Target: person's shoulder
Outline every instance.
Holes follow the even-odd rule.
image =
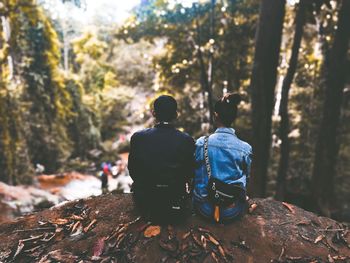
[[[134,133],[133,134],[131,137],[132,140],[138,138],[142,137],[152,132],[152,128],[147,128],[145,129],[144,129],[137,131]]]
[[[199,146],[204,144],[204,141],[206,136],[203,136],[199,137],[196,141],[196,145]]]
[[[239,143],[241,150],[247,153],[248,154],[252,153],[252,146],[248,143],[242,140],[237,137],[237,139]]]
[[[194,140],[188,133],[180,131],[181,130],[176,129],[176,133],[178,137],[179,136],[185,140],[191,143],[194,143]]]

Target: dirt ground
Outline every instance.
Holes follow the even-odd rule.
[[[133,205],[131,194],[107,195],[68,202],[54,208],[20,218],[0,225],[0,262],[140,262],[144,263],[165,262],[300,262],[350,262],[350,236],[346,226],[328,218],[321,217],[291,205],[271,200],[255,199],[249,202],[257,205],[255,209],[236,222],[226,225],[219,225],[208,222],[195,215],[190,216],[184,223],[174,226],[152,226],[138,217]]]

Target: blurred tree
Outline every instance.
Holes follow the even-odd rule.
[[[284,199],[285,189],[286,185],[285,184],[287,174],[289,157],[290,146],[289,137],[288,139],[289,131],[289,120],[288,109],[289,91],[294,78],[295,73],[297,68],[299,51],[300,49],[304,26],[306,21],[307,0],[301,0],[298,6],[295,19],[295,30],[292,49],[287,73],[283,81],[282,88],[281,101],[280,103],[279,114],[281,118],[280,129],[279,135],[281,140],[281,152],[278,170],[277,184],[276,197],[279,201]]]
[[[184,121],[189,116],[198,115],[193,121],[200,119],[203,123],[210,123],[210,106],[216,98],[221,97],[224,92],[236,90],[243,91],[247,88],[250,66],[252,59],[252,49],[251,45],[255,30],[255,24],[257,17],[258,1],[250,0],[248,1],[222,1],[217,3],[213,1],[196,3],[189,7],[176,2],[173,6],[166,1],[145,1],[135,10],[135,15],[130,18],[118,32],[117,37],[129,43],[144,39],[164,47],[165,51],[154,58],[155,69],[159,72],[158,80],[159,90],[166,90],[179,94],[180,98],[184,98],[184,91],[191,87],[191,92],[185,94],[186,97],[190,93],[193,99],[189,105],[193,110],[180,116],[180,122]],[[201,131],[197,129],[189,132],[197,134]],[[187,127],[201,127],[193,124]]]
[[[267,172],[269,162],[271,143],[271,120],[274,103],[274,96],[279,58],[281,40],[285,9],[285,0],[277,1],[262,0],[260,7],[260,17],[257,31],[254,64],[251,80],[252,104],[253,147],[254,151],[254,156],[253,160],[251,188],[250,190],[253,195],[262,197],[266,195]]]
[[[29,110],[30,116],[29,128],[30,132],[28,139],[29,152],[33,163],[39,163],[45,166],[47,172],[54,172],[58,167],[60,162],[67,158],[70,150],[69,145],[70,143],[66,133],[66,125],[70,112],[71,103],[70,96],[64,85],[64,78],[59,68],[60,62],[60,53],[59,44],[56,32],[40,7],[36,5],[34,0],[22,0],[21,2],[29,5],[19,5],[18,12],[12,13],[9,17],[12,32],[10,42],[11,52],[14,62],[15,71],[24,82],[24,100],[30,104]]]
[[[350,33],[350,29],[348,26],[350,23],[350,1],[342,1],[340,9],[337,28],[329,59],[329,64],[327,69],[325,97],[322,121],[319,130],[318,140],[316,145],[315,158],[312,182],[312,189],[313,197],[316,203],[317,207],[323,214],[330,215],[330,209],[335,205],[334,181],[336,170],[336,162],[338,155],[339,146],[337,140],[337,130],[339,126],[339,122],[341,110],[342,100],[347,73],[347,54],[349,49]]]

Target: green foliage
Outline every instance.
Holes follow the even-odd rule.
[[[81,84],[75,79],[72,77],[66,79],[65,85],[71,96],[72,100],[72,110],[73,114],[70,119],[68,127],[68,133],[74,144],[72,155],[70,156],[71,158],[78,157],[82,159],[82,160],[86,159],[87,155],[90,150],[97,149],[100,144],[100,131],[95,125],[93,121],[93,115],[94,115],[83,101],[84,90]]]
[[[168,1],[146,1],[137,8],[135,12],[118,32],[117,37],[131,43],[142,39],[163,47],[164,51],[153,58],[154,67],[158,74],[156,88],[160,90],[165,90],[177,94],[180,101],[184,100],[187,107],[180,116],[179,122],[185,124],[186,130],[194,134],[201,134],[201,122],[208,122],[208,117],[204,117],[206,98],[205,89],[200,86],[203,70],[199,53],[201,53],[206,68],[212,56],[214,61],[213,88],[214,98],[221,97],[223,90],[230,91],[238,90],[246,91],[248,86],[252,57],[252,43],[254,39],[258,10],[259,1],[249,0],[251,1],[228,1],[218,2],[215,6],[214,32],[210,32],[211,23],[210,16],[210,2],[195,3],[192,7],[185,7],[178,3],[173,6],[169,6]]]
[[[12,13],[9,17],[10,24],[12,32],[10,42],[10,48],[13,55],[15,68],[19,78],[23,80],[24,84],[24,98],[30,105],[29,110],[31,118],[29,125],[30,132],[28,140],[29,151],[33,163],[40,163],[47,167],[47,172],[52,172],[58,168],[59,162],[63,161],[69,155],[69,140],[66,133],[65,124],[70,114],[70,97],[64,85],[64,77],[59,68],[60,58],[60,50],[57,35],[49,20],[44,14],[40,7],[36,6],[34,1],[23,1],[19,3],[18,12]]]

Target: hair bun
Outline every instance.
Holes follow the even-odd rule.
[[[242,97],[237,93],[231,93],[226,95],[225,95],[223,99],[223,101],[229,104],[237,106],[238,105],[239,105],[242,100]]]

